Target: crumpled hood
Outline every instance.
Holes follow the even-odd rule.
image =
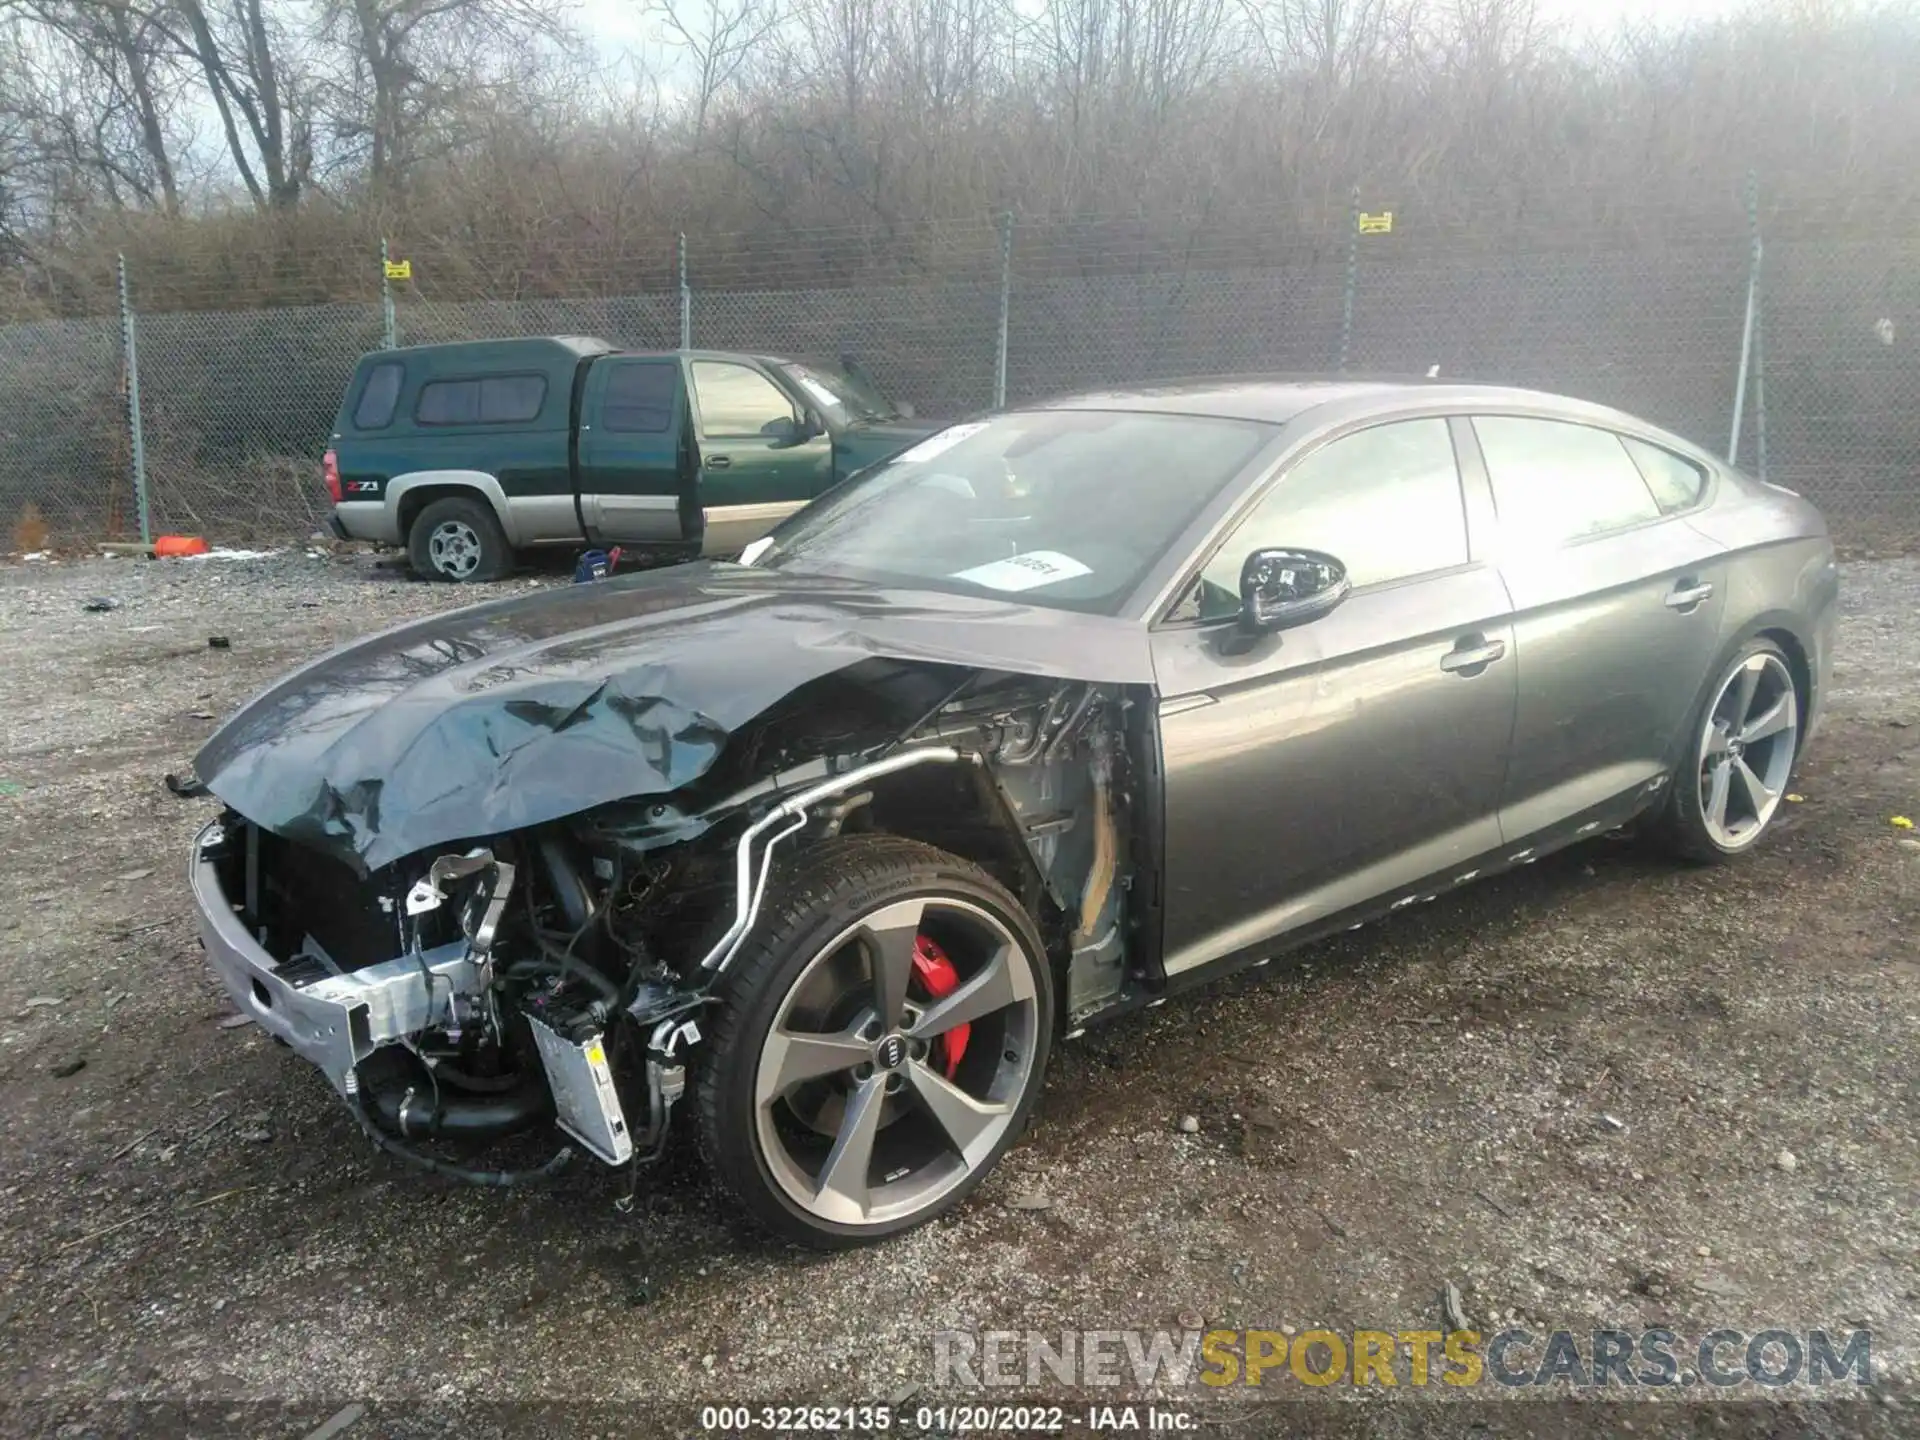
[[[435,844],[542,824],[620,798],[671,791],[699,777],[714,763],[729,735],[801,685],[871,657],[920,660],[1107,683],[1146,683],[1151,675],[1143,626],[1034,607],[1008,600],[917,591],[721,564],[693,564],[583,585],[552,588],[421,620],[349,645],[284,678],[253,699],[208,740],[195,759],[196,773],[221,800],[256,823],[369,870]]]

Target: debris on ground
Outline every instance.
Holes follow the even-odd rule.
[[[190,558],[208,554],[211,548],[204,538],[196,536],[162,535],[155,538],[151,547],[155,558]]]
[[[83,611],[91,613],[102,613],[111,611],[117,608],[119,602],[109,597],[101,596],[94,596],[86,600],[82,606]]]
[[[230,637],[223,635],[210,635],[207,642],[209,649],[226,650],[231,648]]]
[[[636,1225],[599,1224],[625,1173],[525,1196],[446,1186],[381,1161],[323,1082],[255,1030],[218,1028],[233,1009],[194,946],[189,902],[159,896],[217,802],[181,806],[152,779],[186,764],[209,724],[180,726],[186,706],[224,714],[307,655],[476,600],[470,587],[411,583],[362,556],[321,566],[298,554],[222,567],[94,561],[0,566],[0,794],[11,846],[0,884],[0,1021],[34,995],[67,999],[18,1023],[0,1132],[0,1248],[11,1264],[0,1315],[21,1401],[84,1425],[84,1394],[146,1397],[265,1384],[299,1408],[247,1407],[251,1431],[301,1438],[360,1392],[426,1399],[451,1382],[468,1425],[486,1406],[585,1384],[614,1405],[696,1406],[714,1398],[698,1360],[726,1343],[718,1371],[755,1403],[836,1393],[933,1398],[927,1295],[958,1323],[1053,1332],[1172,1322],[1187,1307],[1213,1325],[1437,1327],[1435,1273],[1474,1299],[1468,1319],[1491,1333],[1523,1307],[1536,1334],[1674,1322],[1676,1329],[1804,1316],[1827,1325],[1872,1313],[1874,1393],[1920,1376],[1910,1299],[1920,1215],[1886,1197],[1914,1193],[1920,1116],[1920,974],[1913,971],[1920,834],[1888,825],[1891,814],[1920,818],[1920,727],[1920,661],[1920,560],[1845,565],[1830,718],[1794,783],[1810,800],[1737,863],[1695,871],[1614,840],[1550,859],[1136,1015],[1056,1049],[1045,1094],[1004,1178],[913,1236],[827,1262],[750,1241],[684,1177],[646,1171]],[[155,880],[107,891],[73,880],[81,859],[104,854],[99,876],[153,864]],[[1898,1418],[1898,1409],[1829,1405],[1810,1421],[1830,1440],[1868,1440],[1835,1411]],[[1789,1136],[1827,1137],[1788,1174],[1774,1164]],[[195,640],[237,622],[249,643],[214,657]],[[130,613],[109,625],[78,607],[105,590]],[[86,1085],[50,1077],[49,1062],[86,1053]],[[1019,1213],[1004,1199],[1030,1187],[1054,1198],[1051,1211]],[[1596,1106],[1635,1110],[1626,1134],[1600,1131]],[[513,1308],[536,1273],[553,1297],[524,1316]],[[381,1431],[387,1405],[372,1401],[345,1440]],[[260,1110],[275,1117],[272,1144],[240,1140]],[[1202,1126],[1191,1140],[1174,1133],[1186,1098]],[[101,1030],[107,987],[133,991]],[[155,678],[154,646],[188,654]],[[167,928],[128,942],[117,932],[165,919]],[[1786,1077],[1753,1106],[1754,1075]],[[1792,1265],[1780,1262],[1781,1235],[1805,1240]],[[1418,1077],[1406,1088],[1374,1089],[1377,1074]],[[128,642],[134,615],[166,623]],[[651,1300],[621,1304],[649,1274]],[[750,1384],[727,1363],[751,1353]],[[148,1125],[159,1132],[109,1164]]]
[[[1054,1202],[1051,1197],[1041,1191],[1030,1190],[1017,1193],[1007,1201],[1009,1208],[1026,1211],[1043,1211],[1051,1208]]]
[[[58,1079],[69,1078],[86,1068],[87,1060],[83,1057],[75,1057],[68,1060],[55,1063],[49,1067],[49,1074]]]
[[[1449,1279],[1444,1284],[1440,1299],[1443,1319],[1448,1332],[1467,1331],[1473,1328],[1467,1316],[1461,1292],[1455,1283]]]
[[[1189,1135],[1198,1133],[1200,1125],[1197,1115],[1182,1115],[1177,1122],[1176,1128],[1179,1133]]]
[[[24,1003],[26,1011],[45,1008],[55,1008],[63,1004],[63,998],[55,996],[30,996]]]
[[[1777,1168],[1785,1172],[1792,1172],[1797,1169],[1798,1162],[1797,1158],[1790,1150],[1782,1149],[1775,1157],[1774,1162]]]
[[[245,1014],[236,1013],[222,1018],[219,1023],[219,1029],[235,1029],[254,1024],[252,1017]]]

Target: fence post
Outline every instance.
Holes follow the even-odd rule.
[[[1749,171],[1749,221],[1753,247],[1754,301],[1753,342],[1753,377],[1755,403],[1757,476],[1765,482],[1768,472],[1767,425],[1764,353],[1764,281],[1763,248],[1758,210],[1758,188],[1757,171]]]
[[[1749,224],[1751,241],[1748,286],[1742,333],[1739,369],[1734,398],[1728,453],[1728,465],[1737,465],[1744,418],[1746,395],[1757,335],[1762,257],[1762,245],[1757,216],[1757,172],[1749,170],[1747,192]]]
[[[117,279],[125,375],[125,392],[134,488],[142,544],[152,544],[152,533],[139,388],[135,316],[131,305],[126,261],[123,254],[117,256]]]
[[[383,325],[383,349],[398,349],[396,315],[390,275],[390,254],[388,241],[383,235],[380,246],[382,311]]]
[[[686,235],[683,231],[678,234],[677,252],[680,308],[680,328],[679,347],[684,350],[691,349],[691,290],[688,278],[687,249]]]
[[[1006,405],[1009,342],[1011,283],[1011,268],[1014,215],[1010,209],[999,216],[1000,246],[1000,286],[994,386],[992,403],[994,408],[1002,408]]]
[[[1348,250],[1344,284],[1341,327],[1339,345],[1338,368],[1342,373],[1348,369],[1353,325],[1359,248],[1360,190],[1357,184],[1353,189],[1351,198],[1348,231]]]

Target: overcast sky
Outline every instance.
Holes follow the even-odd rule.
[[[1624,18],[1639,21],[1663,19],[1671,23],[1718,17],[1741,7],[1741,0],[1537,0],[1542,16],[1551,20],[1606,29]],[[656,64],[664,58],[658,43],[659,21],[647,15],[644,0],[581,0],[578,16],[581,23],[610,57],[628,53]]]

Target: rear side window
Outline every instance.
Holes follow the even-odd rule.
[[[1659,517],[1660,509],[1620,437],[1610,432],[1575,423],[1516,417],[1475,417],[1472,422],[1486,461],[1502,532],[1508,542],[1526,546],[1548,546],[1629,526]]]
[[[671,427],[678,385],[676,364],[672,362],[657,363],[621,363],[614,365],[608,378],[601,404],[601,427],[609,431],[627,433],[662,433]]]
[[[369,370],[352,416],[354,428],[361,430],[377,430],[385,427],[393,420],[403,376],[403,366],[397,362],[381,362]]]
[[[1630,437],[1622,437],[1622,442],[1640,470],[1663,513],[1672,514],[1689,508],[1698,502],[1704,490],[1706,474],[1697,464],[1661,447]]]
[[[527,423],[537,418],[544,403],[547,379],[539,375],[510,375],[478,379],[435,381],[422,386],[415,414],[416,422],[425,425],[453,425]]]

